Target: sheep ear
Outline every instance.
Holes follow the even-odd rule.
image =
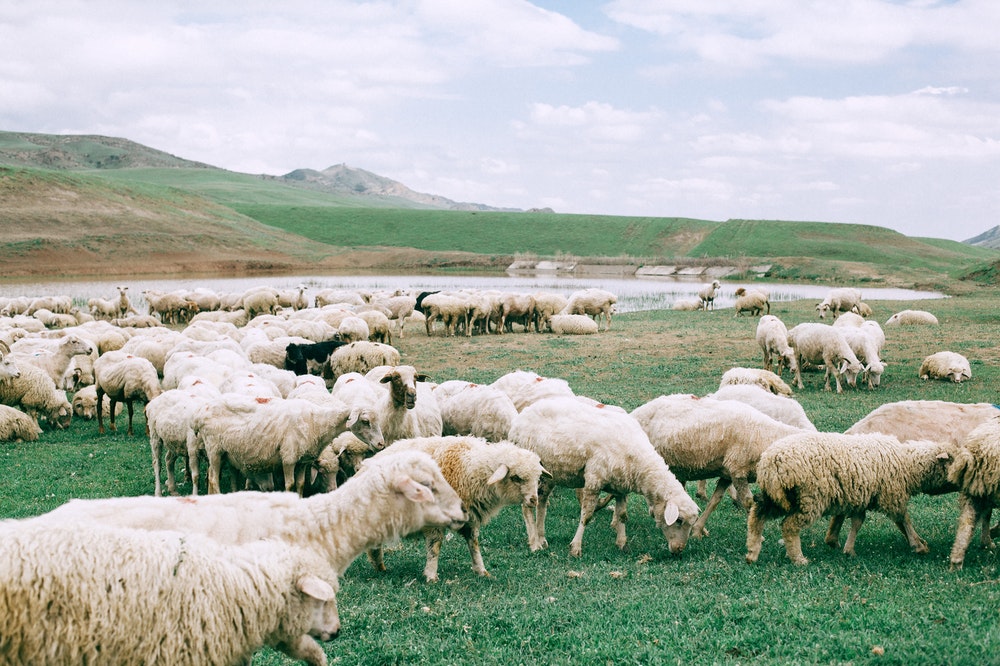
[[[325,581],[313,575],[304,575],[297,580],[297,588],[306,595],[317,600],[325,602],[332,600],[335,596],[335,592],[332,586]]]
[[[392,381],[392,374],[388,374],[381,379],[380,378],[380,383],[388,383]]]
[[[425,382],[430,380],[430,376],[425,374],[419,374],[415,375],[415,381],[420,382]]]
[[[666,525],[672,525],[677,522],[679,515],[679,508],[673,501],[668,502],[664,511],[664,521]]]
[[[394,489],[404,495],[408,500],[419,503],[432,502],[434,499],[433,492],[427,487],[417,482],[407,475],[400,475],[395,480],[393,484]]]
[[[507,465],[501,464],[487,481],[487,485],[492,485],[497,483],[504,479],[507,475],[509,471]]]

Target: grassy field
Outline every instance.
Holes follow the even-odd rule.
[[[817,523],[803,533],[803,547],[812,564],[800,569],[786,560],[777,523],[768,523],[761,559],[754,567],[744,563],[746,515],[727,500],[709,520],[710,537],[691,542],[682,557],[671,557],[639,497],[631,497],[628,548],[617,551],[606,510],[588,526],[581,558],[569,558],[568,547],[579,513],[573,493],[561,489],[554,494],[548,521],[549,551],[529,553],[518,508],[510,506],[482,531],[483,554],[492,577],[481,579],[470,572],[468,552],[459,537],[445,543],[440,564],[441,584],[423,583],[423,542],[412,538],[385,553],[389,572],[376,574],[362,556],[347,571],[338,597],[343,625],[342,636],[324,645],[332,664],[661,664],[674,663],[994,664],[1000,645],[1000,576],[996,555],[971,547],[962,572],[949,572],[947,562],[957,518],[956,496],[916,497],[912,509],[915,526],[931,547],[930,555],[913,555],[893,525],[881,514],[870,515],[859,536],[856,559],[823,545],[824,524]],[[641,312],[616,317],[612,331],[578,338],[528,334],[447,339],[414,331],[395,343],[405,360],[439,381],[454,379],[488,382],[513,369],[526,369],[567,380],[576,392],[631,409],[663,393],[711,393],[725,368],[760,365],[752,318],[733,318],[731,309],[711,312]],[[871,303],[879,321],[906,307],[934,311],[942,325],[888,329],[885,357],[889,364],[878,390],[847,390],[841,395],[822,391],[822,375],[808,372],[797,397],[820,430],[841,431],[882,403],[907,399],[938,399],[961,402],[1000,402],[1000,293],[992,291],[937,301]],[[144,437],[98,436],[94,422],[75,421],[67,432],[46,432],[39,442],[0,445],[0,517],[26,517],[52,509],[71,498],[148,494],[153,492],[148,445]],[[918,380],[916,371],[923,356],[944,348],[964,353],[972,360],[973,380],[960,385]],[[814,302],[779,303],[773,312],[789,325],[814,319]],[[281,655],[265,649],[253,663],[271,665],[291,663]]]

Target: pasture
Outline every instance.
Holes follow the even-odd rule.
[[[587,528],[581,558],[570,558],[567,549],[579,516],[574,494],[562,488],[553,495],[547,523],[550,549],[530,554],[519,509],[510,506],[482,530],[481,543],[490,578],[475,577],[462,538],[449,539],[442,548],[439,584],[423,583],[424,540],[411,538],[386,550],[387,573],[376,573],[362,556],[346,571],[338,598],[343,628],[340,637],[323,645],[333,664],[510,664],[869,663],[978,664],[995,662],[1000,646],[1000,575],[996,556],[972,545],[963,572],[949,572],[947,559],[956,528],[956,496],[916,497],[912,506],[913,523],[932,551],[915,556],[887,518],[871,513],[858,538],[855,559],[823,545],[824,520],[803,532],[803,548],[812,563],[800,569],[786,559],[777,522],[769,522],[759,563],[745,565],[746,514],[727,499],[708,522],[709,537],[691,541],[681,557],[672,557],[640,498],[631,497],[626,551],[615,549],[609,511],[602,511]],[[714,390],[723,371],[734,366],[761,367],[761,356],[753,338],[757,320],[722,309],[710,312],[645,311],[615,316],[612,329],[595,336],[565,337],[533,333],[449,338],[425,336],[419,327],[409,327],[406,338],[392,341],[407,362],[438,381],[457,379],[486,383],[515,368],[566,379],[574,391],[630,410],[659,395],[679,392],[703,395]],[[1000,292],[983,291],[940,301],[869,301],[880,324],[898,309],[928,309],[938,317],[941,326],[888,328],[884,359],[889,364],[878,390],[848,389],[840,395],[822,390],[822,373],[804,372],[805,389],[795,394],[819,430],[842,431],[880,404],[907,399],[936,399],[960,402],[1000,402]],[[72,498],[151,494],[153,487],[148,441],[141,436],[98,435],[96,422],[75,420],[68,431],[46,431],[37,443],[0,444],[0,518],[25,517],[47,511]],[[925,355],[946,349],[966,354],[972,364],[973,380],[959,385],[919,380],[916,371]],[[789,325],[816,320],[813,300],[775,304],[771,311]],[[262,651],[254,664],[290,664],[276,652]]]

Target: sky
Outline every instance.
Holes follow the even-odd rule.
[[[323,169],[341,163],[400,181],[414,190],[497,207],[550,208],[560,213],[699,218],[804,220],[878,225],[909,235],[964,240],[1000,224],[1000,7],[996,0],[611,0],[407,0],[376,2],[333,0],[36,0],[0,3],[0,130],[62,134],[99,134],[126,138],[181,157],[240,172],[279,175],[301,168]]]

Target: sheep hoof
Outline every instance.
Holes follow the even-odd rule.
[[[804,566],[809,564],[809,559],[804,557],[799,557],[792,560],[792,563],[798,566]]]
[[[757,560],[758,556],[749,553],[745,556],[745,560],[747,564],[755,564]]]
[[[825,538],[825,542],[827,546],[834,549],[839,548],[839,540],[832,538]]]
[[[570,557],[580,557],[582,554],[582,548],[578,546],[571,546],[569,552]]]
[[[920,554],[924,554],[930,552],[930,550],[926,542],[923,541],[913,548],[914,552]]]

